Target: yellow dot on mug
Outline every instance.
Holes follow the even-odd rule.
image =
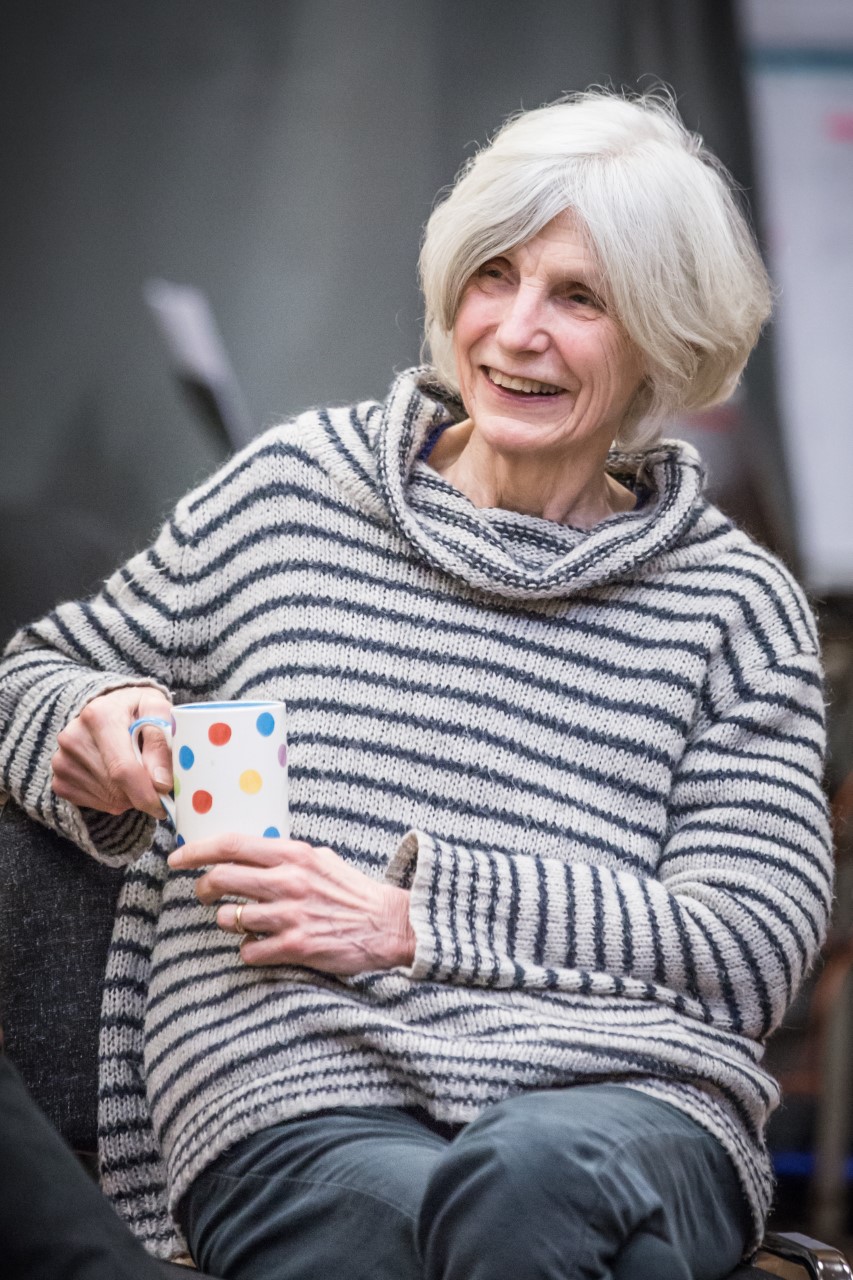
[[[173,792],[175,799],[180,795],[181,787],[179,778],[175,775],[173,779]]]
[[[245,770],[240,776],[239,783],[240,789],[249,794],[255,794],[262,788],[262,779],[260,774],[256,770]]]

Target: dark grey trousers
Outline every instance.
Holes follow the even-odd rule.
[[[587,1085],[525,1094],[495,1106],[465,1127],[441,1126],[417,1111],[390,1108],[334,1109],[280,1124],[234,1146],[201,1175],[182,1202],[179,1216],[198,1265],[229,1280],[535,1280],[719,1280],[736,1267],[750,1231],[748,1210],[731,1162],[716,1140],[671,1105],[616,1085]]]

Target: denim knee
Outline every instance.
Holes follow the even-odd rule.
[[[554,1131],[538,1110],[499,1104],[474,1121],[445,1151],[431,1174],[419,1215],[418,1240],[426,1279],[461,1280],[510,1280],[526,1274],[562,1276],[586,1234],[585,1219],[591,1189],[584,1158],[564,1149],[556,1161]]]
[[[708,1277],[727,1274],[738,1258],[745,1236],[744,1201],[730,1162],[718,1142],[670,1105],[618,1086],[605,1084],[521,1095],[489,1109],[469,1125],[442,1154],[431,1172],[418,1219],[417,1236],[427,1280],[516,1280],[519,1275],[557,1280],[579,1272],[620,1275],[617,1261],[622,1250],[669,1257],[665,1273],[674,1279],[713,1259]]]

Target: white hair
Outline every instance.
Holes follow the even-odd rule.
[[[772,305],[770,283],[749,227],[733,196],[734,183],[721,164],[681,122],[669,97],[659,94],[630,97],[595,89],[513,117],[464,168],[427,223],[420,261],[421,279],[426,306],[425,341],[440,380],[459,393],[451,333],[465,285],[482,263],[531,239],[561,212],[574,213],[600,268],[603,301],[640,353],[646,376],[616,442],[626,448],[651,443],[666,418],[722,402],[732,393]]]

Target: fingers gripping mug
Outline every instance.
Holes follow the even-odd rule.
[[[135,721],[129,726],[135,757],[142,763],[139,735],[147,725],[161,729],[172,748],[174,800],[167,796],[160,797],[176,830],[178,844],[228,832],[274,837],[289,835],[285,706],[282,702],[233,701],[186,704],[174,708],[171,720],[148,716]]]

